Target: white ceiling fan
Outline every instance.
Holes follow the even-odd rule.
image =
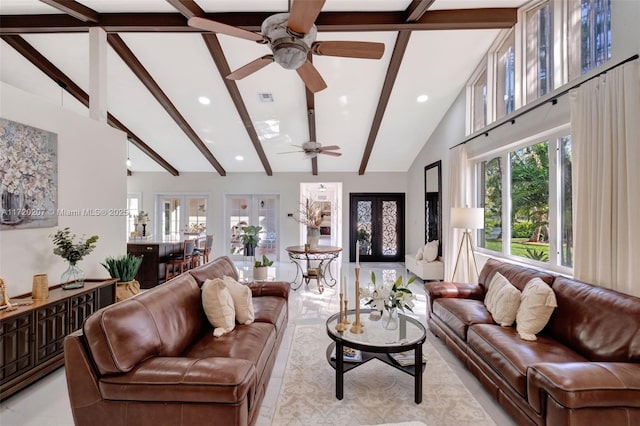
[[[373,42],[343,41],[315,41],[317,34],[317,29],[314,23],[320,12],[326,0],[293,0],[289,13],[281,13],[273,15],[264,20],[261,27],[261,33],[256,33],[208,19],[199,17],[193,17],[188,20],[189,26],[212,32],[224,34],[249,40],[262,44],[268,44],[273,52],[247,64],[225,77],[232,80],[239,80],[255,72],[272,63],[276,62],[286,69],[295,69],[309,90],[315,93],[327,87],[325,82],[317,70],[307,57],[309,52],[316,55],[376,59],[380,59],[384,52],[384,44]]]
[[[317,142],[310,141],[305,143],[301,145],[292,145],[301,149],[300,150],[284,152],[278,154],[284,154],[301,152],[304,153],[304,158],[309,159],[316,158],[320,154],[328,155],[337,157],[343,155],[339,152],[334,152],[340,149],[338,145],[324,146]]]

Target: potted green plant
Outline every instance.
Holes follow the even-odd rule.
[[[268,259],[264,254],[261,260],[255,261],[253,271],[253,276],[254,280],[266,280],[268,276],[268,271],[269,267],[273,265],[273,261]]]
[[[67,227],[62,230],[58,230],[55,234],[51,235],[55,247],[52,253],[59,256],[68,261],[68,267],[61,277],[62,289],[72,289],[84,287],[84,282],[85,274],[76,264],[96,248],[95,244],[99,237],[96,235],[90,237],[85,240],[83,236],[77,243],[73,243],[77,235],[71,233],[70,228]]]
[[[124,300],[134,295],[139,293],[140,289],[139,283],[135,278],[143,260],[143,256],[133,256],[128,254],[118,257],[110,257],[106,258],[104,263],[100,263],[109,273],[111,277],[118,279],[116,290],[116,301]]]
[[[259,234],[263,228],[260,226],[256,226],[250,225],[242,228],[242,234],[240,234],[240,238],[243,245],[245,249],[245,256],[254,256],[255,252],[255,248],[258,244],[260,240]]]

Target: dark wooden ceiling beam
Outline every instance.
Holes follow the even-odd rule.
[[[226,79],[225,76],[231,73],[228,63],[216,35],[212,33],[202,34],[204,41],[228,91],[239,115],[262,164],[267,175],[272,177],[273,173],[270,165],[263,148],[245,104],[236,83],[232,80]]]
[[[309,135],[309,141],[317,142],[316,126],[315,103],[315,94],[305,87],[306,101]],[[312,171],[312,175],[318,175],[318,165],[317,156],[311,159]],[[309,61],[313,62],[313,55],[309,52],[308,57]]]
[[[396,40],[393,52],[386,75],[376,111],[359,170],[358,174],[362,176],[365,172],[384,114],[401,64],[411,35],[411,31],[400,31]]]
[[[156,99],[169,115],[207,160],[216,170],[222,176],[226,176],[226,171],[213,155],[204,143],[160,87],[118,34],[108,34],[107,39],[108,43]]]
[[[406,30],[414,31],[429,30],[483,29],[510,28],[517,22],[517,8],[485,8],[481,9],[464,9],[427,11],[416,22],[407,22],[406,11],[392,12],[322,12],[316,21],[318,32],[345,32],[395,31]],[[97,24],[108,32],[203,32],[187,26],[187,19],[181,13],[101,13]],[[88,31],[91,25],[67,15],[50,14],[50,15],[1,15],[0,34],[78,32]],[[273,13],[253,12],[251,13],[206,13],[203,17],[252,31],[259,31],[263,20]]]
[[[430,7],[436,0],[413,0],[406,10],[405,20],[408,22],[414,22],[419,20],[427,11]]]
[[[57,84],[69,93],[87,108],[89,107],[89,95],[84,91],[72,80],[58,68],[21,37],[16,35],[2,35],[0,38],[8,44]],[[107,122],[113,127],[125,132],[135,146],[175,177],[180,173],[161,156],[156,152],[118,120],[112,114],[108,113],[107,118]]]
[[[99,22],[99,13],[92,9],[72,0],[41,0],[39,1],[53,7],[75,18],[85,22],[94,24]]]
[[[203,39],[218,70],[247,132],[250,139],[267,175],[271,177],[273,173],[267,158],[250,116],[235,81],[229,80],[225,78],[231,71],[218,39],[214,34],[203,34]],[[171,4],[187,18],[204,15],[204,11],[194,2],[190,0],[166,0]]]
[[[165,0],[170,4],[184,16],[188,19],[192,17],[200,17],[205,14],[203,10],[192,0]]]

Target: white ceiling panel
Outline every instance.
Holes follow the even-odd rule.
[[[411,164],[464,85],[492,42],[498,34],[499,30],[471,30],[467,31],[434,31],[416,32],[412,34],[391,95],[370,160],[368,169],[379,171],[406,171]],[[428,95],[428,101],[421,103],[416,101],[419,95]],[[473,52],[468,49],[469,44],[474,46]],[[446,37],[446,44],[441,42]]]
[[[10,14],[8,15],[17,14],[61,14],[59,10],[37,0],[0,0],[0,14]]]

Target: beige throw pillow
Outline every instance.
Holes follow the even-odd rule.
[[[517,312],[516,319],[516,328],[519,335],[523,340],[528,340],[533,341],[537,340],[536,334],[540,332],[545,327],[557,305],[555,295],[551,287],[539,278],[532,278],[526,285],[522,293],[520,306]]]
[[[490,284],[489,290],[485,299],[485,304],[488,303],[487,308],[491,314],[495,322],[505,327],[511,326],[514,323],[520,302],[521,295],[520,291],[509,282],[505,277],[498,273],[496,273]]]
[[[235,310],[233,300],[225,284],[222,279],[216,278],[215,280],[207,279],[202,286],[202,304],[207,318],[214,328],[213,334],[216,338],[226,333],[231,332],[235,327]]]
[[[233,300],[235,311],[235,317],[238,323],[247,325],[255,321],[255,316],[251,290],[248,286],[241,284],[231,277],[225,276],[224,275],[223,280]]]
[[[415,256],[415,259],[418,260],[422,260],[423,258],[423,247],[420,247],[417,252]]]
[[[436,260],[438,256],[439,241],[438,240],[434,240],[429,242],[424,246],[423,255],[423,259],[428,262],[432,262]]]

